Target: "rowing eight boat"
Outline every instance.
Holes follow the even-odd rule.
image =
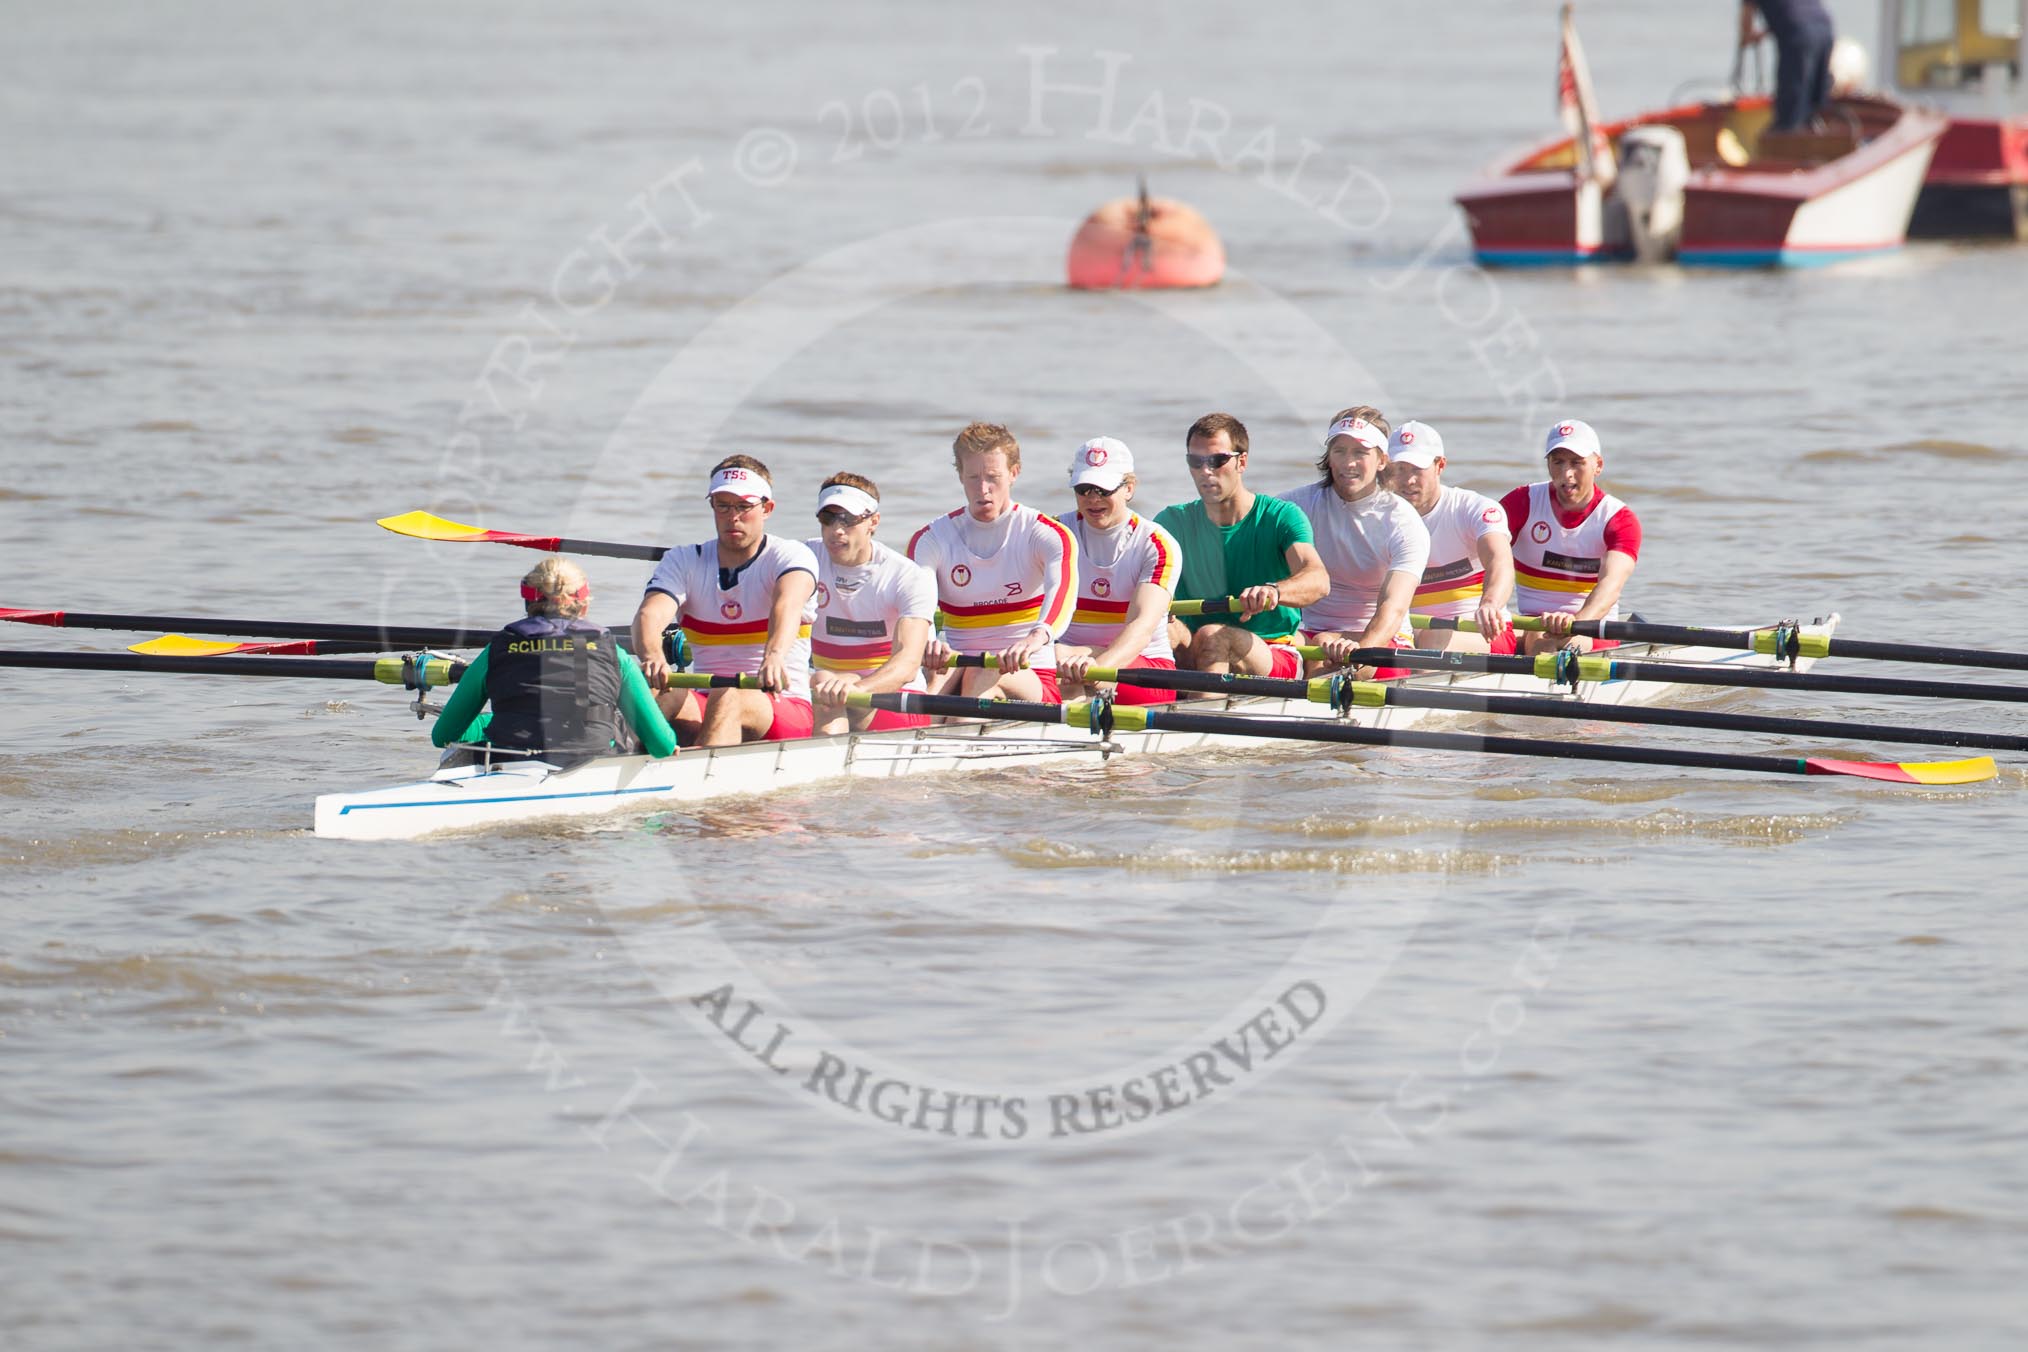
[[[449,766],[423,781],[378,790],[322,795],[315,804],[315,834],[323,837],[363,840],[411,839],[438,832],[656,807],[799,787],[835,778],[882,778],[1017,766],[1101,764],[1117,756],[1258,744],[1245,736],[1167,730],[1115,731],[1105,740],[1079,726],[980,721],[893,732],[859,733],[708,749],[689,749],[662,761],[639,755],[600,756],[565,768],[542,761]],[[1674,688],[1670,682],[1611,680],[1558,688],[1535,676],[1444,671],[1404,678],[1404,688],[1538,694],[1604,706],[1657,701]],[[1248,716],[1320,719],[1395,730],[1449,714],[1426,708],[1392,705],[1336,711],[1304,699],[1230,698],[1187,706]],[[1630,643],[1611,651],[1614,658],[1654,659],[1737,668],[1786,666],[1778,657],[1732,647]],[[1809,627],[1827,636],[1839,621],[1835,614]]]

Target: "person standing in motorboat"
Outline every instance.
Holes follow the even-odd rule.
[[[1807,130],[1831,95],[1830,55],[1835,38],[1835,25],[1822,0],[1744,0],[1740,12],[1740,45],[1742,52],[1772,33],[1777,45],[1777,70],[1771,131]]]

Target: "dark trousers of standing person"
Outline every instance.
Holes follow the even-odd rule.
[[[1832,29],[1810,29],[1776,36],[1778,50],[1773,129],[1778,131],[1797,130],[1808,127],[1829,96],[1830,88],[1829,54],[1835,37]]]

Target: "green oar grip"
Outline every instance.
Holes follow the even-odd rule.
[[[373,678],[380,683],[414,688],[409,673],[419,666],[422,673],[422,683],[425,688],[436,687],[453,684],[456,679],[452,672],[453,663],[448,659],[431,659],[412,665],[405,658],[378,658],[373,665]]]
[[[1831,636],[1820,630],[1803,630],[1793,635],[1798,655],[1808,658],[1824,658],[1831,654]],[[1778,642],[1784,636],[1777,630],[1760,630],[1753,633],[1753,649],[1757,654],[1788,656],[1786,649],[1778,647]]]

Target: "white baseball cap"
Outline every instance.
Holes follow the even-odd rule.
[[[1589,424],[1578,420],[1564,419],[1552,425],[1546,435],[1544,457],[1559,449],[1566,449],[1585,457],[1602,460],[1602,452],[1598,436]]]
[[[861,489],[848,484],[834,484],[821,490],[816,506],[816,513],[820,516],[827,509],[835,507],[856,518],[863,518],[880,510],[878,501]]]
[[[748,502],[773,499],[772,488],[767,478],[753,470],[735,465],[719,469],[710,481],[707,497],[722,492],[731,493]]]
[[[1437,459],[1445,457],[1444,444],[1437,430],[1422,421],[1410,420],[1395,429],[1389,439],[1386,448],[1390,461],[1424,469],[1433,468]]]
[[[1388,445],[1387,440],[1376,426],[1363,418],[1349,417],[1336,420],[1328,428],[1324,437],[1324,443],[1327,449],[1330,442],[1340,436],[1347,436],[1371,449],[1384,451]]]
[[[1134,470],[1132,453],[1124,443],[1114,438],[1101,436],[1086,441],[1075,452],[1070,470],[1070,484],[1073,488],[1088,484],[1107,491],[1116,490]]]

